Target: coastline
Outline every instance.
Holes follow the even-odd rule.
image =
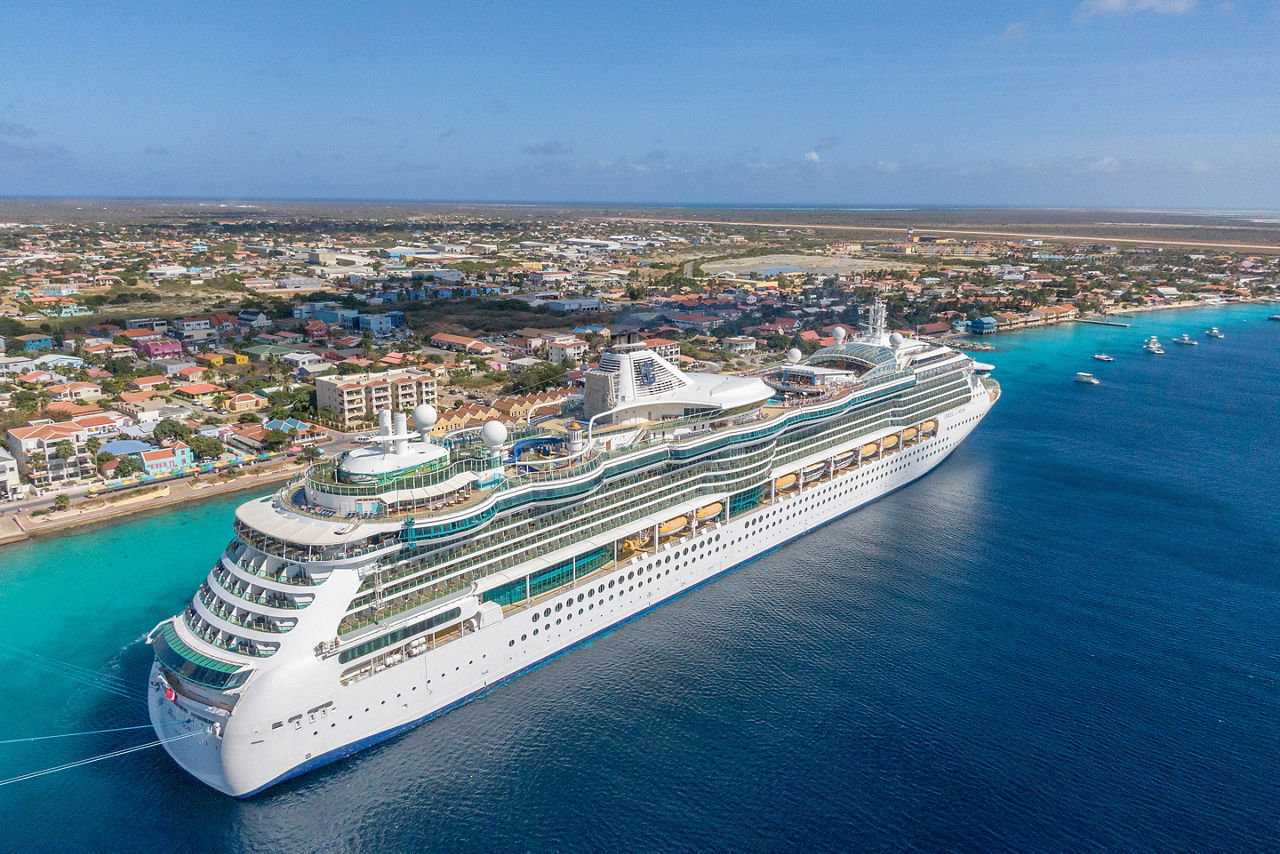
[[[192,503],[284,482],[296,476],[302,467],[287,462],[281,467],[206,485],[196,485],[189,479],[152,487],[152,491],[123,496],[117,503],[63,511],[33,518],[28,511],[0,518],[0,548],[32,540],[78,532],[82,529],[127,516],[140,515],[150,511],[168,511],[179,505]]]

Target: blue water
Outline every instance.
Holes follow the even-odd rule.
[[[1280,653],[1280,513],[1277,508],[1280,419],[1280,330],[1259,306],[1141,315],[1129,330],[1077,325],[992,338],[1005,396],[971,438],[930,476],[411,733],[245,802],[230,801],[192,781],[156,749],[0,788],[0,848],[218,851],[711,849],[1250,850],[1280,848]],[[36,651],[141,692],[149,658],[138,637],[184,604],[228,538],[232,499],[0,552],[0,644]],[[143,724],[143,705],[6,655],[0,738]],[[3,777],[147,741],[150,733],[137,731],[0,747]],[[1184,330],[1203,342],[1153,357],[1137,349],[1148,333],[1167,339]],[[1079,369],[1103,378],[1096,388],[1070,382]],[[1088,359],[1103,346],[1118,359],[1110,365]],[[1212,342],[1200,334],[1212,324],[1228,336]]]

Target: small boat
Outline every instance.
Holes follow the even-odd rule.
[[[1159,354],[1163,354],[1164,351],[1156,336],[1152,336],[1143,344],[1143,349],[1150,353]]]
[[[892,434],[885,437],[882,441],[882,446],[885,450],[889,450],[897,446],[899,440],[897,435]]]
[[[1218,328],[1215,326],[1206,331],[1206,336],[1213,338],[1225,338],[1224,334],[1220,332]]]
[[[902,438],[904,442],[915,438],[918,432],[916,428],[912,427],[908,427],[902,431]]]
[[[1099,361],[1106,362],[1113,362],[1115,358],[1105,353],[1100,352],[1093,354],[1092,358]]]
[[[921,431],[926,433],[934,430],[937,428],[937,424],[936,420],[928,420],[921,425]]]
[[[785,489],[795,484],[797,478],[793,472],[782,476],[776,479],[774,485],[778,489]]]
[[[1074,380],[1078,383],[1094,385],[1100,384],[1100,380],[1091,373],[1083,372],[1078,372],[1075,376]]]
[[[715,502],[699,509],[696,514],[696,518],[700,521],[720,515],[723,509],[723,504],[720,502]]]
[[[1200,343],[1190,338],[1190,337],[1186,332],[1181,335],[1172,339],[1173,343],[1178,344],[1196,346]]]
[[[662,523],[659,527],[659,536],[666,536],[677,532],[688,526],[688,520],[686,516],[679,516]]]
[[[873,442],[864,445],[860,452],[862,457],[868,457],[876,454],[879,449],[877,444]]]

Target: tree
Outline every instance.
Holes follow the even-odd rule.
[[[85,447],[87,451],[90,455],[96,455],[101,446],[101,441],[96,437],[91,437],[87,439]]]
[[[274,451],[284,446],[289,440],[289,436],[285,432],[274,429],[266,431],[262,441],[263,446],[268,450]]]
[[[319,448],[314,445],[308,445],[303,450],[301,455],[303,459],[309,462],[313,462],[321,458],[321,452]]]
[[[46,466],[47,462],[45,453],[34,453],[28,459],[29,465],[32,470],[43,470]]]
[[[66,493],[58,493],[55,497],[53,504],[53,508],[60,511],[67,510],[71,504],[70,496]]]
[[[187,441],[197,459],[204,461],[218,459],[225,451],[225,447],[220,441],[212,437],[199,434],[195,434]]]
[[[109,462],[116,459],[115,455],[109,452],[102,451],[102,452],[97,453],[94,459],[96,465],[100,468]]]
[[[252,412],[242,412],[237,419],[238,423],[257,423],[261,421],[259,416]]]
[[[141,467],[134,457],[126,455],[118,458],[118,463],[115,474],[119,478],[126,477],[139,471]]]
[[[219,393],[213,396],[212,402],[216,409],[225,409],[228,401],[228,396],[224,393]]]
[[[152,434],[155,439],[162,441],[166,439],[179,439],[185,441],[191,437],[192,433],[191,429],[175,419],[165,418],[157,423]]]
[[[59,441],[55,446],[55,454],[58,459],[65,461],[75,456],[75,448],[71,441],[65,439]]]

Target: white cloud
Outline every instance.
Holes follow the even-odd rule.
[[[997,41],[1003,45],[1010,45],[1022,41],[1028,36],[1032,22],[1023,20],[1015,22],[1008,25],[1002,32]]]
[[[1160,14],[1184,14],[1192,10],[1196,4],[1196,0],[1084,0],[1078,8],[1079,14],[1085,18],[1102,15],[1129,15],[1139,12],[1148,11]]]
[[[809,150],[804,153],[803,157],[806,162],[815,163],[821,162],[821,158],[816,150]]]
[[[891,174],[898,173],[901,168],[899,161],[887,160],[878,160],[875,167],[882,172]]]
[[[1085,170],[1089,172],[1100,173],[1107,173],[1119,171],[1120,163],[1119,159],[1113,156],[1104,156],[1091,161],[1085,165]]]

